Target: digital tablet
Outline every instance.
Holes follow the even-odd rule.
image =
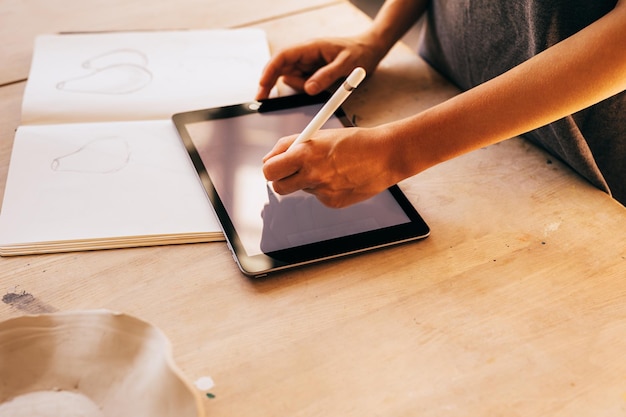
[[[328,96],[296,95],[230,106],[180,113],[173,116],[173,121],[184,144],[223,230],[226,240],[241,271],[248,276],[259,277],[273,272],[328,259],[424,238],[429,234],[428,226],[398,187],[394,186],[368,200],[339,210],[324,206],[313,195],[300,191],[284,196],[276,195],[262,173],[262,159],[272,148],[279,138],[300,132],[320,109]],[[350,128],[351,124],[342,111],[338,110],[322,128]]]

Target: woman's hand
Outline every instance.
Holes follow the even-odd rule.
[[[263,158],[264,164],[263,171],[266,179],[273,182],[274,192],[284,195],[301,189],[316,196],[324,205],[335,208],[344,207],[367,199],[379,193],[399,180],[390,168],[391,149],[376,129],[356,128],[324,129],[315,134],[310,140],[289,148],[290,144],[295,140],[296,135],[281,138],[270,152]]]
[[[330,38],[318,39],[290,47],[278,52],[269,62],[266,66],[259,82],[260,86],[256,98],[260,100],[268,98],[270,92],[280,77],[289,86],[298,91],[303,91],[310,95],[316,95],[332,86],[335,81],[348,75],[356,67],[363,67],[368,75],[372,73],[386,52],[377,48],[367,34],[358,36],[347,38]]]

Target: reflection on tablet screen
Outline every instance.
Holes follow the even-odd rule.
[[[247,253],[252,256],[354,234],[406,223],[410,220],[391,194],[386,191],[366,201],[341,209],[332,209],[321,204],[314,196],[301,191],[285,196],[276,195],[262,174],[262,159],[280,137],[300,132],[317,112],[321,105],[310,105],[291,109],[249,114],[233,118],[216,119],[191,123],[186,126],[192,141]],[[332,117],[323,128],[343,128],[339,119]]]

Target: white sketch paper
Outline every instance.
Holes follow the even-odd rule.
[[[36,39],[35,50],[22,108],[22,123],[27,124],[47,124],[78,121],[85,122],[124,120],[165,119],[178,112],[239,103],[254,100],[261,72],[269,57],[269,50],[264,32],[258,29],[238,29],[232,30],[170,31],[162,32],[130,32],[62,35],[42,35]]]
[[[0,219],[0,254],[36,253],[107,247],[142,246],[155,242],[178,243],[224,239],[219,224],[170,118],[175,113],[254,100],[260,74],[270,55],[264,32],[256,29],[101,33],[93,34],[45,35],[37,37],[30,75],[23,100],[22,123],[16,132]]]
[[[17,132],[11,160],[20,162],[11,165],[0,225],[0,235],[4,238],[13,237],[28,242],[88,239],[92,237],[138,236],[206,232],[220,230],[210,206],[195,175],[181,142],[177,140],[174,126],[169,120],[152,121],[73,124],[71,130],[65,125],[21,126]]]

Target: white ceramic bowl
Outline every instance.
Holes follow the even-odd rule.
[[[204,415],[200,394],[184,377],[173,362],[170,343],[160,330],[150,324],[128,315],[102,310],[91,310],[18,317],[0,323],[0,417],[47,417],[51,416],[78,417],[200,417]]]

